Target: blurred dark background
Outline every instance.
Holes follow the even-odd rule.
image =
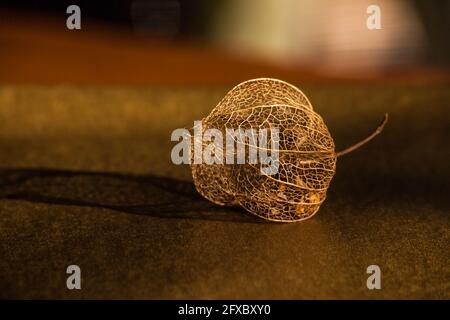
[[[368,30],[366,26],[367,8],[372,2],[364,0],[283,0],[277,1],[265,0],[231,1],[183,0],[62,1],[51,0],[29,1],[3,1],[0,7],[0,81],[8,82],[165,83],[228,83],[268,74],[289,80],[316,81],[368,80],[397,81],[448,81],[450,57],[448,36],[450,8],[450,1],[393,1],[381,0],[377,2],[381,10],[382,30]],[[66,8],[74,3],[81,8],[81,30],[68,30],[65,25],[67,17]],[[60,72],[69,68],[71,72]]]
[[[181,0],[142,0],[90,1],[67,1],[45,0],[43,1],[3,1],[3,7],[31,11],[35,13],[50,13],[56,15],[60,15],[65,12],[68,6],[74,4],[78,5],[82,10],[83,18],[91,21],[95,21],[117,26],[131,32],[141,29],[146,31],[148,35],[166,37],[203,37],[208,29],[208,20],[221,1],[201,1],[195,0],[191,1]]]

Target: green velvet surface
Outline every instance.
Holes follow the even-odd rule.
[[[189,166],[174,166],[170,160],[170,134],[174,128],[192,127],[193,121],[205,117],[230,87],[131,87],[0,86],[0,298],[120,298],[179,299],[189,298],[302,299],[450,298],[449,231],[449,117],[450,91],[448,86],[316,85],[300,86],[327,124],[339,150],[366,136],[379,122],[385,112],[389,112],[390,118],[384,132],[369,144],[351,154],[338,159],[336,175],[331,184],[326,202],[312,219],[292,224],[267,223],[239,209],[218,207],[201,198],[192,185]],[[82,289],[70,291],[66,287],[66,266],[76,264],[82,268]],[[366,289],[366,267],[373,264],[379,265],[382,273],[382,290]]]

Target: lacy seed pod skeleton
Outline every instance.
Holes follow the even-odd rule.
[[[194,184],[199,193],[207,199],[219,205],[239,205],[248,211],[264,219],[282,222],[293,222],[310,218],[315,214],[326,197],[326,192],[335,173],[337,157],[352,151],[366,143],[381,132],[387,121],[387,114],[378,128],[364,140],[338,153],[334,149],[334,142],[321,116],[314,112],[312,105],[304,94],[296,87],[280,80],[265,78],[244,81],[232,89],[201,123],[203,132],[209,128],[214,128],[224,132],[229,128],[247,129],[252,128],[277,128],[279,133],[278,150],[278,170],[275,175],[261,174],[260,166],[251,163],[239,164],[191,164]]]

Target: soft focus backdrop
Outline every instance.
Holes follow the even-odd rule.
[[[69,1],[45,0],[41,1],[3,1],[0,7],[0,80],[5,82],[82,83],[180,83],[233,83],[256,77],[268,75],[294,81],[332,81],[353,80],[410,81],[423,82],[448,80],[450,55],[448,38],[450,7],[450,1],[399,1],[380,0],[376,2],[381,11],[381,30],[369,30],[366,25],[368,7],[373,2],[366,0],[249,0],[245,1],[169,0]],[[67,30],[66,25],[66,7],[76,3],[81,9],[81,30]]]

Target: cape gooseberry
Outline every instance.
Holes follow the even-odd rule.
[[[334,142],[321,116],[315,112],[309,100],[298,88],[281,80],[266,78],[244,81],[228,92],[208,116],[201,120],[202,133],[212,127],[226,134],[226,128],[242,129],[278,128],[278,150],[267,151],[278,151],[278,171],[274,174],[263,174],[259,165],[249,163],[239,164],[216,163],[208,164],[203,163],[195,164],[193,160],[193,146],[190,153],[193,181],[198,192],[207,199],[219,205],[241,206],[248,211],[264,219],[281,222],[296,222],[312,217],[325,199],[327,190],[335,173],[337,157],[348,153],[360,147],[381,132],[389,117],[386,113],[382,122],[373,133],[363,140],[350,147],[339,152],[335,152]],[[201,140],[202,147],[206,148],[211,143]],[[234,150],[233,158],[238,151]],[[236,143],[246,143],[244,140]]]

